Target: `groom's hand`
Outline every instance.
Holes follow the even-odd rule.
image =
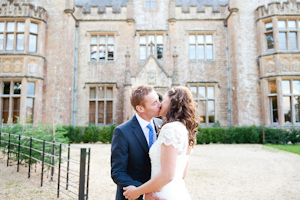
[[[161,198],[154,194],[156,193],[153,192],[151,193],[149,193],[145,194],[145,200],[166,200],[162,198]]]

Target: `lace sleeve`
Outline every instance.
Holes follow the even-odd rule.
[[[161,143],[167,145],[165,146],[170,146],[171,144],[174,148],[178,149],[182,149],[180,148],[183,142],[182,133],[181,134],[180,129],[176,128],[175,124],[167,124],[162,128],[160,136],[161,138]]]

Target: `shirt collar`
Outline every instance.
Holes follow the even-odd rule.
[[[149,123],[149,122],[140,117],[136,112],[136,117],[139,123],[142,128],[146,128]],[[154,125],[153,120],[152,118],[150,122],[152,126],[154,129]]]

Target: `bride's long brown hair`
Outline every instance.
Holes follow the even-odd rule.
[[[196,103],[193,99],[193,97],[190,91],[187,87],[179,86],[175,88],[173,88],[167,92],[167,96],[168,95],[170,99],[170,103],[169,108],[164,119],[162,126],[168,123],[176,121],[179,121],[185,125],[188,131],[189,141],[189,145],[193,147],[196,143],[196,135],[198,132],[198,126],[199,124],[197,114],[197,108]]]

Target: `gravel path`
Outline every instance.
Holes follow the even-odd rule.
[[[197,145],[194,150],[190,159],[188,173],[185,182],[193,200],[201,199],[205,200],[218,199],[239,199],[284,200],[300,200],[300,155],[290,153],[278,150],[261,145],[234,145],[213,144],[209,145]],[[21,172],[17,173],[15,167],[6,167],[6,163],[0,161],[0,199],[56,199],[56,191],[46,186],[41,188],[35,179],[28,180],[25,172]],[[110,144],[81,144],[75,146],[86,147],[91,147],[91,157],[90,182],[89,199],[94,200],[114,200],[116,187],[110,177]]]

